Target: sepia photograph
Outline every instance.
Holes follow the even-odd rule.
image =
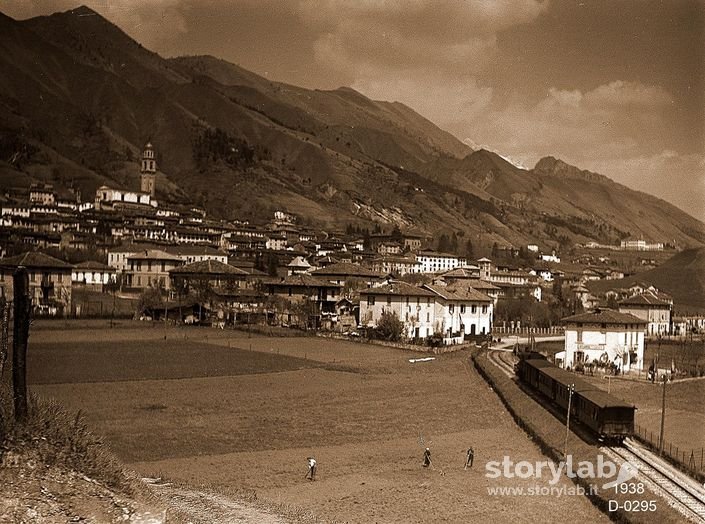
[[[0,524],[196,524],[635,523],[656,524],[705,523],[705,0],[0,0]]]

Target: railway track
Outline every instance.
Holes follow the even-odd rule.
[[[646,449],[627,438],[622,446],[603,447],[602,451],[619,465],[624,462],[629,462],[638,472],[638,480],[644,484],[648,489],[665,500],[672,507],[692,522],[705,522],[705,491],[693,480],[683,474]]]
[[[637,470],[637,479],[650,491],[664,500],[690,522],[705,523],[705,490],[696,482],[682,473],[642,446],[630,439],[626,439],[622,446],[604,446],[600,450],[618,465],[628,462]],[[514,356],[511,350],[494,350],[488,351],[488,359],[509,377],[514,377]]]
[[[513,353],[511,349],[506,349],[504,350],[498,349],[488,351],[488,359],[494,364],[504,373],[512,379],[515,375],[513,358]]]

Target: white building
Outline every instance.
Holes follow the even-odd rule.
[[[157,203],[148,192],[131,191],[123,189],[117,189],[106,186],[101,186],[96,190],[95,205],[95,209],[110,209],[122,206],[150,206],[157,207]]]
[[[437,334],[442,335],[444,344],[461,343],[467,335],[490,333],[493,313],[493,304],[492,299],[468,286],[458,285],[454,286],[428,285],[419,287],[400,281],[395,281],[383,286],[362,290],[360,294],[360,323],[368,327],[376,326],[384,312],[394,312],[404,324],[404,337],[411,339],[425,338]]]
[[[436,294],[429,290],[399,281],[395,281],[389,284],[375,288],[365,289],[360,292],[360,323],[365,326],[370,327],[376,326],[383,312],[395,312],[400,320],[404,322],[405,328],[404,336],[408,338],[425,338],[432,335],[435,330]]]
[[[619,311],[623,313],[629,313],[641,319],[647,323],[646,328],[646,334],[650,336],[667,335],[671,333],[671,316],[672,304],[665,300],[660,299],[652,292],[648,291],[628,298],[619,302]]]
[[[606,309],[598,309],[592,312],[567,317],[562,320],[565,325],[565,351],[556,355],[556,360],[563,368],[574,368],[579,364],[598,362],[617,365],[621,372],[644,370],[644,341],[646,321],[629,314]]]
[[[102,289],[102,286],[116,281],[116,270],[108,265],[94,261],[86,261],[74,265],[71,277],[73,285],[81,285]]]
[[[386,274],[393,274],[399,276],[403,276],[412,273],[421,273],[421,263],[416,260],[413,256],[409,257],[395,256],[384,256],[376,258],[372,261],[371,266],[374,271],[380,272]]]
[[[432,251],[419,251],[416,255],[416,261],[421,264],[420,269],[420,273],[434,273],[451,270],[457,267],[464,267],[466,264],[466,259],[452,254]]]
[[[644,240],[622,240],[619,247],[623,250],[648,251],[661,251],[665,248],[663,243],[648,243]]]
[[[477,335],[491,333],[493,313],[493,299],[467,285],[457,284],[452,286],[434,285],[424,285],[423,287],[431,291],[441,299],[436,301],[436,310],[435,314],[437,332],[443,333],[444,339],[450,339],[450,343],[458,343],[463,341],[466,335]]]
[[[53,189],[53,185],[46,185],[32,184],[30,188],[29,197],[30,202],[46,205],[54,205],[56,200],[56,194]]]

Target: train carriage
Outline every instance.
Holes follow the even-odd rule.
[[[530,388],[541,393],[546,399],[559,407],[564,414],[568,410],[570,392],[568,388],[573,387],[573,394],[570,401],[572,417],[591,430],[598,438],[612,440],[621,440],[633,432],[635,407],[620,400],[572,373],[557,367],[544,359],[526,358],[519,361],[517,365],[517,377]]]

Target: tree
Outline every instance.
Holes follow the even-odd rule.
[[[437,250],[440,252],[446,252],[450,250],[451,245],[450,241],[448,237],[445,233],[442,233],[439,238],[437,245]]]
[[[474,258],[474,248],[471,239],[468,238],[468,239],[466,243],[465,254],[468,259],[470,259]]]
[[[403,240],[403,236],[401,231],[398,226],[399,225],[395,225],[390,234],[390,236],[391,240],[397,242],[401,243]]]
[[[457,254],[458,248],[458,240],[456,232],[453,232],[449,240],[449,251],[452,253]]]
[[[278,276],[279,259],[277,255],[270,252],[267,256],[267,274],[274,277]]]
[[[162,293],[160,287],[149,287],[142,292],[138,301],[138,312],[140,316],[148,311],[153,311],[160,308],[163,302]]]
[[[375,336],[381,340],[396,341],[400,340],[404,331],[404,324],[398,317],[396,312],[387,311],[383,311],[379,319],[375,328]]]

